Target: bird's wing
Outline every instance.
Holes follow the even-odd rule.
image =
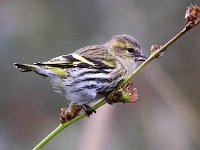
[[[105,47],[97,46],[89,46],[78,50],[71,54],[65,55],[60,56],[52,59],[46,62],[39,63],[35,63],[35,65],[44,66],[56,67],[63,68],[72,68],[74,67],[87,68],[106,69],[110,69],[115,68],[116,64],[116,60],[114,56],[113,55],[108,53],[108,51]]]

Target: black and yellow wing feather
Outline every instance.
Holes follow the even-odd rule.
[[[108,50],[101,46],[98,45],[94,46],[89,46],[78,50],[71,54],[65,55],[64,55],[57,57],[45,62],[40,62],[32,64],[20,64],[16,63],[15,66],[18,68],[22,69],[22,72],[36,71],[35,72],[40,74],[43,75],[41,69],[51,70],[57,74],[64,77],[67,76],[67,69],[70,68],[76,67],[83,68],[91,68],[101,70],[108,69],[112,69],[116,67],[116,60],[114,56],[108,53]]]

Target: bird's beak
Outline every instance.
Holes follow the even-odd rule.
[[[146,55],[145,57],[143,53],[140,53],[137,57],[137,61],[145,61],[147,59]]]

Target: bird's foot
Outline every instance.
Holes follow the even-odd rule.
[[[96,113],[96,111],[91,107],[85,104],[82,105],[82,106],[87,116],[90,117],[91,114],[92,116],[92,113]]]

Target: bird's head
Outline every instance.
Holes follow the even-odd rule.
[[[109,41],[107,43],[109,46],[112,53],[117,56],[126,61],[134,60],[136,62],[141,61],[145,61],[147,59],[143,54],[141,48],[139,44],[132,36],[126,35],[116,35]]]

